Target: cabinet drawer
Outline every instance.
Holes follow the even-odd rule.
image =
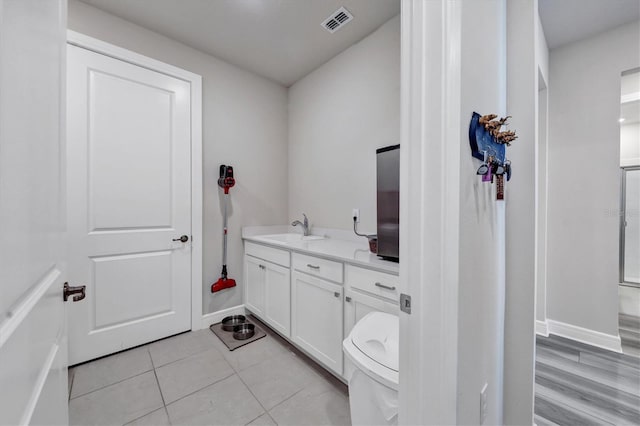
[[[345,269],[346,278],[346,282],[348,286],[373,294],[397,301],[399,296],[399,277],[394,275],[358,267],[351,265],[346,265]]]
[[[299,271],[340,283],[343,283],[343,265],[342,263],[297,253],[293,253],[293,268]]]
[[[245,253],[252,256],[286,267],[290,267],[290,253],[287,251],[265,246],[246,241],[245,242]]]

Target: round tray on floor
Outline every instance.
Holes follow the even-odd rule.
[[[235,326],[233,330],[233,335],[234,339],[239,340],[245,340],[250,338],[254,336],[255,332],[255,325],[248,323]]]
[[[222,329],[226,331],[234,331],[235,327],[244,324],[246,321],[246,317],[243,315],[231,315],[233,316],[228,316],[223,319],[222,322]]]

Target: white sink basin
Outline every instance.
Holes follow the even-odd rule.
[[[285,233],[283,234],[279,234],[263,235],[255,238],[265,239],[264,240],[286,243],[291,243],[308,241],[319,240],[325,239],[325,237],[312,235],[306,236],[301,235],[303,234],[291,233]]]

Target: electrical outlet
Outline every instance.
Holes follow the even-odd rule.
[[[487,402],[487,395],[488,383],[485,383],[480,393],[480,419],[479,424],[482,425],[484,424],[486,420],[488,407]]]
[[[354,217],[356,218],[355,222],[358,223],[360,222],[360,212],[359,208],[353,208],[352,213],[352,218]]]

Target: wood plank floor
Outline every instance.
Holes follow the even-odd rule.
[[[640,356],[640,317],[623,314],[619,314],[619,334],[620,334],[623,352],[631,355]]]
[[[535,422],[538,426],[551,425],[640,425],[640,358],[608,351],[556,336],[537,336],[536,369]]]

